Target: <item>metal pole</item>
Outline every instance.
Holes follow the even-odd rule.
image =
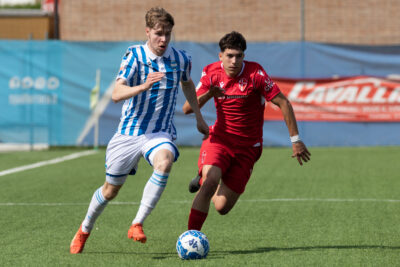
[[[96,151],[98,149],[99,143],[99,118],[96,118],[95,124],[94,127],[94,143],[93,147]]]
[[[306,62],[305,56],[306,58],[305,52],[306,54],[305,41],[305,0],[301,0],[301,49],[300,54],[301,52],[300,62],[300,66],[301,76],[304,80],[305,76]],[[303,126],[303,123],[300,122],[298,125],[300,132],[302,132],[302,134],[305,138],[307,135],[307,134]]]
[[[100,115],[97,115],[96,112],[96,108],[98,104],[98,100],[100,92],[100,82],[101,76],[100,78],[101,73],[100,69],[97,69],[96,74],[96,85],[99,86],[98,90],[99,90],[96,97],[96,105],[94,109],[95,117],[96,119],[94,127],[94,149],[97,150],[99,145],[99,123]]]
[[[29,150],[32,151],[34,150],[34,121],[34,109],[33,94],[34,96],[33,90],[33,86],[30,86],[29,91],[29,100],[30,100],[28,104],[29,120]],[[33,43],[32,41],[33,37],[32,33],[30,33],[28,43],[28,55],[27,59],[28,63],[28,68],[27,72],[29,76],[29,77],[33,77],[32,72],[33,66],[32,68],[33,63],[32,65],[33,58],[32,60],[33,48]]]
[[[59,39],[59,24],[58,7],[58,0],[54,0],[54,39]]]
[[[304,1],[306,0],[301,0],[301,41],[305,41],[305,5]]]
[[[306,51],[305,44],[305,0],[301,0],[301,41],[300,60],[300,68],[301,78],[305,78],[305,68],[306,70],[305,55]]]

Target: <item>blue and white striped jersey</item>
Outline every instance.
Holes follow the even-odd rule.
[[[121,117],[117,132],[126,135],[137,136],[148,133],[165,132],[171,134],[172,138],[176,140],[176,129],[173,122],[174,115],[179,84],[180,81],[186,81],[190,80],[191,63],[191,58],[185,51],[177,50],[169,45],[163,56],[160,57],[151,52],[146,43],[145,45],[136,45],[129,47],[124,57],[123,57],[117,79],[125,79],[128,86],[136,86],[145,82],[148,74],[151,72],[164,72],[165,74],[161,81],[154,84],[152,88],[125,101],[123,105]]]

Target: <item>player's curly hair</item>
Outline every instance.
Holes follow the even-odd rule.
[[[154,7],[147,11],[147,12],[145,16],[146,27],[153,28],[158,24],[161,24],[161,26],[169,26],[173,27],[174,25],[174,20],[171,14],[170,14],[164,9],[160,7]]]
[[[239,33],[239,32],[233,31],[223,36],[219,42],[219,46],[222,53],[223,52],[227,49],[234,49],[238,50],[245,51],[247,47],[246,45],[246,41],[242,34]]]

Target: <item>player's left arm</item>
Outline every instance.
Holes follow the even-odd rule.
[[[207,123],[204,120],[200,111],[199,105],[197,99],[195,87],[193,81],[190,79],[186,81],[181,81],[181,84],[183,92],[196,117],[197,125],[197,129],[204,135],[203,139],[204,139],[208,138],[209,130]]]
[[[299,138],[299,133],[295,116],[292,105],[288,99],[280,92],[270,101],[278,106],[281,110],[291,138],[293,151],[292,158],[296,157],[300,165],[303,165],[303,161],[306,162],[310,160],[311,153],[310,153],[305,145]]]

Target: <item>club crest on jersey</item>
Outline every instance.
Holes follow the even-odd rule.
[[[245,91],[246,88],[248,83],[247,80],[248,79],[242,78],[239,80],[239,88],[242,92]]]
[[[264,76],[264,72],[263,74],[262,70],[258,70],[258,74],[262,76]]]
[[[219,87],[222,88],[224,87],[224,82],[222,81],[219,83]]]
[[[175,71],[177,70],[177,62],[175,61],[171,61],[171,65],[170,63],[171,68]]]

